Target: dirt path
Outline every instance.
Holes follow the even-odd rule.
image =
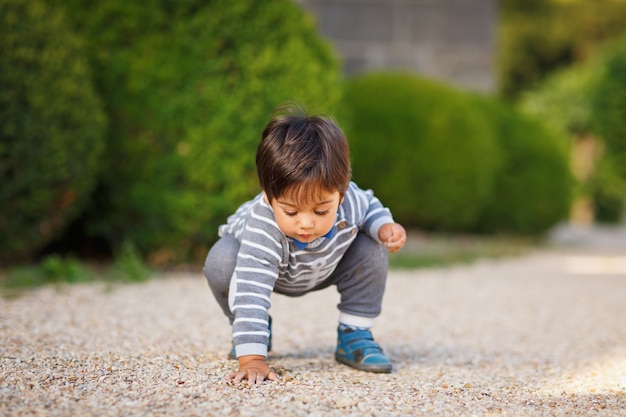
[[[229,327],[212,298],[201,274],[164,276],[144,284],[116,286],[112,289],[96,284],[41,289],[15,300],[0,300],[0,416],[35,415],[73,416],[92,415],[341,416],[477,415],[482,416],[626,416],[626,257],[617,254],[549,251],[514,259],[479,262],[470,266],[390,273],[383,314],[373,332],[394,362],[394,373],[383,375],[364,374],[333,362],[338,295],[331,289],[296,299],[273,297],[274,347],[270,362],[284,379],[253,388],[229,384],[222,379],[235,363],[224,359],[230,346]]]

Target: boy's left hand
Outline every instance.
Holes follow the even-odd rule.
[[[396,223],[387,223],[380,227],[378,234],[379,239],[384,245],[390,253],[394,253],[399,251],[403,247],[406,242],[407,235],[405,229],[400,224]]]

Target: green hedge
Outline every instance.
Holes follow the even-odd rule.
[[[620,175],[621,170],[616,160],[609,155],[605,155],[598,160],[588,186],[593,201],[595,212],[595,220],[601,223],[607,223],[612,224],[619,223],[622,219],[626,189],[626,179]]]
[[[585,64],[571,67],[550,77],[536,89],[523,95],[520,106],[526,112],[540,118],[552,127],[574,137],[593,135],[603,142],[605,149],[590,178],[579,184],[579,193],[591,197],[594,204],[596,221],[613,223],[620,222],[626,193],[626,105],[626,41],[623,40]]]
[[[286,0],[255,2],[244,0],[228,0],[172,2],[165,0],[148,3],[115,0],[94,3],[88,0],[54,0],[66,7],[76,27],[88,40],[100,91],[105,99],[112,123],[108,133],[107,163],[96,198],[81,221],[89,234],[106,238],[114,248],[129,238],[143,254],[153,254],[152,260],[168,261],[187,257],[193,249],[201,257],[206,246],[216,239],[216,227],[243,201],[259,191],[253,159],[262,129],[276,107],[289,99],[301,102],[312,111],[333,111],[341,95],[339,63],[329,45],[318,36],[312,19],[294,2]]]
[[[455,90],[410,74],[378,73],[355,77],[347,83],[343,113],[345,127],[351,146],[354,179],[364,187],[373,188],[379,197],[392,209],[395,219],[406,226],[439,231],[539,234],[567,217],[571,201],[572,182],[566,141],[537,121],[492,98]]]
[[[602,64],[602,72],[591,96],[594,130],[605,142],[607,151],[615,160],[622,178],[626,179],[626,38],[624,38],[609,49],[600,59]]]
[[[473,225],[491,194],[495,178],[494,174],[501,158],[490,122],[472,107],[467,95],[437,83],[406,74],[379,73],[360,76],[347,81],[344,107],[346,131],[351,147],[353,177],[361,186],[373,188],[382,201],[392,209],[395,219],[406,226],[451,231],[466,230]]]
[[[522,92],[539,87],[546,77],[557,71],[588,61],[609,41],[617,35],[626,33],[626,2],[609,0],[524,0],[503,0],[499,2],[500,12],[498,22],[498,68],[501,92],[505,97],[517,99]]]
[[[617,223],[623,220],[624,204],[626,200],[626,38],[622,37],[613,44],[595,59],[594,63],[599,73],[595,82],[589,94],[589,100],[591,104],[592,132],[603,140],[605,146],[604,153],[598,163],[589,184],[596,211],[596,220],[605,223]]]
[[[624,206],[626,199],[626,38],[622,38],[610,46],[598,59],[599,66],[602,70],[598,80],[591,94],[593,129],[596,134],[604,140],[605,146],[605,152],[592,180],[592,188],[597,217],[599,221],[613,223],[622,221]]]
[[[66,19],[60,11],[40,1],[0,0],[0,108],[0,262],[13,262],[27,258],[59,235],[69,222],[83,207],[94,185],[95,177],[100,166],[103,147],[103,137],[106,119],[101,104],[93,87],[88,63],[83,54],[83,45],[78,37],[68,28]]]
[[[503,161],[495,175],[496,179],[490,200],[484,207],[477,223],[477,231],[490,232],[524,234],[541,234],[560,221],[567,219],[572,201],[574,182],[569,163],[570,153],[567,138],[548,128],[537,119],[526,115],[503,103],[492,99],[481,99],[475,103],[482,113],[491,120],[497,133],[499,147],[502,151]]]
[[[599,67],[593,63],[582,65],[577,65],[558,72],[549,77],[535,89],[527,91],[522,95],[517,106],[524,112],[541,119],[552,128],[570,136],[582,136],[589,135],[593,128],[592,106],[590,97],[599,74]]]

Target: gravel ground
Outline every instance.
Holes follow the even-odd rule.
[[[550,250],[512,259],[483,261],[470,265],[414,271],[393,271],[389,278],[384,310],[372,332],[394,362],[393,374],[367,374],[333,362],[338,295],[331,289],[294,299],[277,295],[273,298],[274,348],[269,361],[283,379],[258,386],[234,385],[223,378],[237,363],[225,359],[230,346],[230,328],[213,299],[202,274],[168,274],[142,284],[108,286],[92,284],[42,288],[15,299],[0,299],[0,416],[36,415],[71,416],[87,415],[162,416],[265,416],[439,416],[626,416],[626,257],[619,254],[599,254]]]

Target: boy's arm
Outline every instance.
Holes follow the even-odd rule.
[[[239,370],[228,375],[227,378],[233,380],[233,382],[238,383],[247,378],[250,384],[261,384],[265,379],[269,380],[278,381],[279,379],[278,375],[268,367],[264,356],[258,355],[246,355],[238,358],[239,364]]]
[[[404,227],[394,221],[390,211],[380,201],[374,194],[372,190],[361,190],[355,183],[351,183],[349,191],[359,198],[363,199],[362,205],[365,209],[361,226],[372,238],[376,239],[385,246],[390,253],[398,252],[405,245],[407,236]]]
[[[355,202],[359,200],[359,203],[352,203],[358,208],[355,212],[360,229],[366,232],[372,238],[383,244],[389,237],[385,232],[381,237],[381,228],[386,225],[395,223],[393,217],[389,209],[383,206],[381,202],[374,194],[372,190],[361,190],[355,183],[351,183],[348,193],[352,195]],[[350,202],[350,197],[347,201]]]
[[[278,375],[267,366],[266,357],[269,332],[267,326],[268,312],[273,285],[279,273],[278,265],[284,258],[282,241],[285,237],[272,220],[273,216],[268,205],[262,202],[253,208],[246,227],[241,236],[241,243],[234,275],[234,285],[231,289],[231,308],[235,314],[233,326],[233,338],[239,362],[239,369],[226,376],[237,383],[245,379],[252,385],[266,380],[278,380]]]

